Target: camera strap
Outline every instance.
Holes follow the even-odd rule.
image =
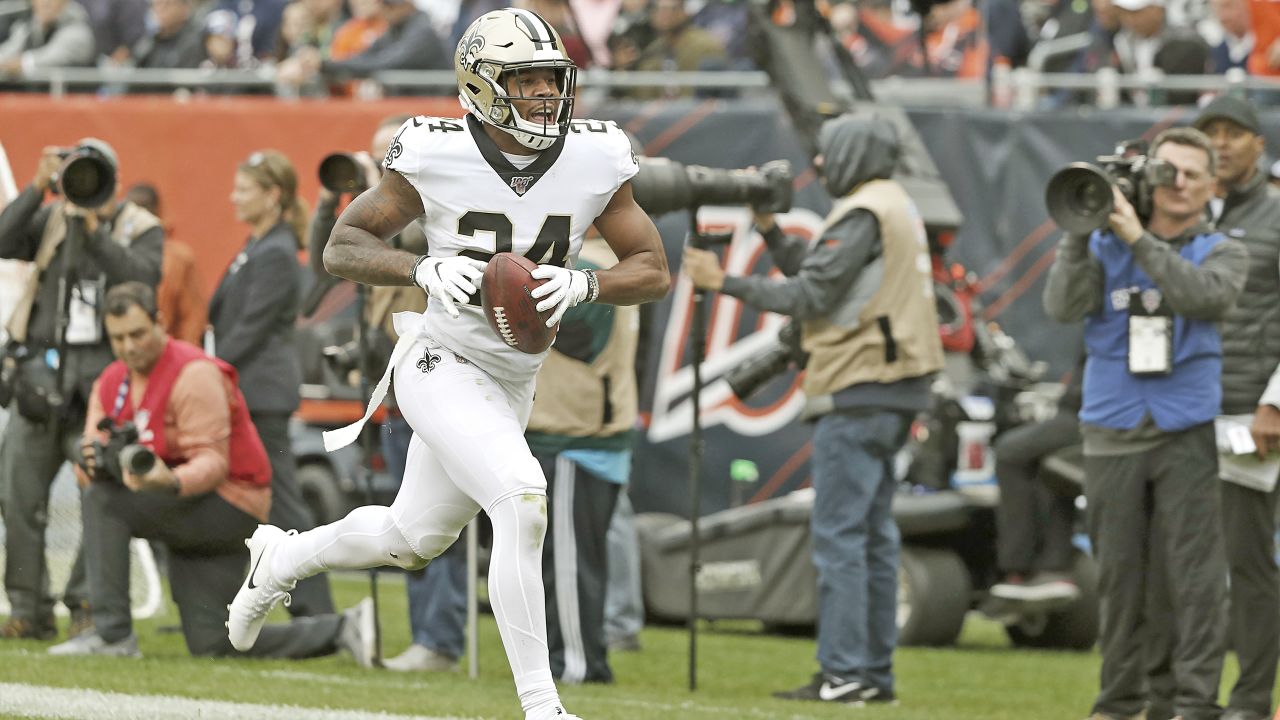
[[[20,343],[26,341],[30,317],[45,270],[49,267],[67,235],[67,225],[66,218],[62,211],[62,202],[56,202],[49,206],[50,210],[33,263],[33,269],[28,275],[26,285],[11,314],[7,329],[11,338]]]
[[[1135,376],[1162,376],[1172,373],[1173,357],[1173,314],[1163,299],[1162,294],[1158,288],[1148,288],[1144,290],[1134,290],[1129,292],[1128,323],[1128,371]]]
[[[129,394],[130,386],[130,379],[127,373],[119,387],[110,417],[113,422],[118,419],[124,409]]]

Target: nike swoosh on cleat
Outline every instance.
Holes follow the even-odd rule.
[[[825,701],[835,700],[857,691],[863,687],[857,683],[852,682],[833,687],[828,683],[824,682],[820,687],[818,693],[819,697]]]
[[[253,567],[247,579],[247,588],[251,590],[256,589],[258,586],[254,584],[254,577],[263,557],[265,553],[260,554]]]

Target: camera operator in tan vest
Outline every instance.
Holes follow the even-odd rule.
[[[0,630],[0,638],[51,638],[55,633],[44,542],[50,486],[63,461],[78,458],[77,445],[92,382],[113,358],[102,329],[99,303],[109,288],[126,281],[140,281],[152,287],[159,281],[164,231],[154,216],[128,201],[118,202],[105,182],[102,187],[110,196],[96,208],[84,209],[60,197],[45,205],[46,195],[60,192],[58,177],[65,156],[91,157],[106,176],[116,173],[116,153],[103,141],[86,137],[72,150],[54,147],[45,148],[32,182],[0,214],[0,257],[34,262],[35,269],[6,328],[9,338],[6,361],[16,373],[7,389],[13,396],[12,411],[0,448],[0,496],[4,496],[5,584],[12,612]],[[88,593],[82,557],[78,554],[62,600],[72,610],[72,635],[89,626]],[[76,242],[68,242],[68,227],[77,224]]]
[[[808,398],[805,415],[814,420],[813,484],[816,492],[811,523],[814,562],[818,570],[820,594],[818,656],[821,669],[806,686],[774,695],[789,700],[860,704],[894,703],[892,656],[896,641],[897,580],[900,537],[890,509],[894,490],[893,457],[905,441],[914,415],[929,406],[931,376],[942,367],[943,360],[925,232],[920,215],[903,188],[891,178],[901,149],[893,124],[873,117],[846,115],[823,124],[815,163],[835,204],[812,248],[802,238],[785,238],[770,215],[756,214],[756,224],[785,279],[726,276],[713,253],[691,248],[685,250],[683,270],[698,288],[726,293],[757,309],[785,314],[803,322],[802,347],[810,354],[802,387]]]

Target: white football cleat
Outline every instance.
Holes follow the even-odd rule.
[[[227,624],[229,640],[234,648],[242,652],[247,651],[253,647],[269,612],[282,600],[287,607],[291,600],[289,593],[296,583],[280,584],[271,575],[271,563],[275,549],[279,542],[296,531],[286,532],[272,525],[260,525],[251,537],[245,541],[250,553],[250,571],[229,608],[229,618]]]

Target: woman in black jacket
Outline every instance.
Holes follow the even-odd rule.
[[[254,153],[238,167],[230,199],[239,220],[249,226],[251,236],[227,269],[212,298],[209,310],[216,355],[234,366],[253,421],[269,456],[272,470],[272,500],[269,521],[280,528],[304,531],[316,526],[295,479],[295,461],[289,437],[289,418],[299,405],[300,365],[293,330],[298,308],[302,269],[297,260],[300,234],[306,227],[306,210],[297,196],[297,175],[290,161],[278,151],[266,150]],[[318,576],[319,582],[302,581],[294,592],[290,612],[296,616],[334,612],[326,577]]]

